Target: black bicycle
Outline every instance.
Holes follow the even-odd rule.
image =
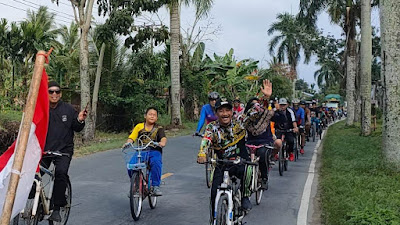
[[[276,129],[276,132],[278,132],[282,134],[281,141],[282,139],[282,146],[279,152],[279,160],[278,158],[279,164],[279,172],[280,176],[283,176],[284,171],[287,171],[288,169],[288,145],[285,138],[285,134],[289,133],[293,133],[293,129],[289,129],[285,130]]]

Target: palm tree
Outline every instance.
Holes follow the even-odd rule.
[[[395,0],[386,0],[381,2],[381,21],[382,55],[385,57],[382,63],[382,74],[384,89],[384,100],[383,111],[384,113],[383,132],[382,136],[383,142],[382,148],[388,161],[396,163],[398,169],[400,164],[400,155],[399,151],[400,141],[400,133],[398,130],[400,126],[400,120],[399,116],[400,106],[398,102],[400,97],[398,91],[400,87],[399,71],[400,69],[400,60],[398,52],[400,51],[400,44],[398,38],[398,32],[400,29],[400,25],[398,22],[398,12],[397,10],[400,6],[400,2]]]
[[[356,23],[357,25],[360,18],[361,8],[360,1],[346,0],[318,0],[312,1],[304,0],[300,0],[300,9],[299,18],[305,22],[308,26],[315,27],[318,15],[321,11],[326,10],[330,16],[332,22],[341,26],[346,35],[346,98],[348,106],[347,111],[347,125],[352,125],[355,118],[355,83],[357,63],[356,60]],[[379,4],[379,0],[373,0],[371,6],[375,6]]]
[[[326,60],[328,61],[318,62],[316,64],[321,66],[321,68],[316,71],[315,70],[314,77],[317,81],[318,86],[324,85],[328,87],[333,86],[339,82],[336,81],[342,80],[344,76],[342,72],[342,68],[340,65],[340,63],[334,60]]]
[[[293,90],[295,87],[295,81],[298,77],[297,72],[297,67],[300,57],[301,50],[303,50],[305,54],[305,63],[308,63],[310,59],[312,49],[310,47],[310,42],[314,39],[316,34],[315,30],[309,28],[294,16],[288,13],[284,13],[282,14],[278,14],[277,19],[278,21],[273,23],[268,30],[268,35],[271,35],[276,32],[279,32],[280,34],[276,36],[270,41],[269,46],[270,55],[274,55],[276,47],[277,49],[276,56],[279,62],[284,62],[286,58],[295,76],[293,82]]]
[[[170,46],[171,54],[170,58],[171,72],[171,90],[170,94],[171,100],[171,125],[181,125],[181,120],[180,105],[181,101],[180,92],[180,62],[179,58],[180,52],[180,10],[181,0],[172,0],[169,6],[170,12]],[[183,3],[187,5],[192,4],[196,6],[196,15],[206,15],[212,6],[213,0],[184,0]]]

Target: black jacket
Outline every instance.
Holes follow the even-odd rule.
[[[74,131],[77,132],[81,131],[84,127],[86,123],[80,123],[78,120],[78,113],[71,105],[60,100],[55,108],[50,108],[49,115],[49,123],[47,136],[46,140],[45,151],[58,151],[66,153],[73,154],[74,144]]]
[[[275,122],[275,129],[293,129],[293,122],[296,122],[296,119],[295,114],[293,110],[289,108],[288,108],[284,111],[276,111],[273,118],[272,117],[271,121]]]

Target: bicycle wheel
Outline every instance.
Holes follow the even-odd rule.
[[[287,148],[286,147],[286,143],[285,141],[282,145],[282,146],[279,152],[279,172],[280,176],[283,176],[284,166],[284,153],[283,149]]]
[[[288,160],[285,156],[284,159],[283,166],[285,171],[289,170],[288,169]],[[286,149],[284,150],[286,154],[288,151],[287,152],[288,145],[286,145]]]
[[[10,224],[17,225],[37,225],[43,216],[43,206],[40,200],[39,201],[39,202],[36,214],[33,218],[32,215],[32,210],[34,202],[34,199],[28,199],[24,210],[24,213],[21,213],[16,216]]]
[[[66,225],[69,217],[71,205],[72,196],[72,192],[71,185],[70,181],[68,181],[66,190],[65,195],[66,200],[67,204],[65,206],[60,208],[61,222],[49,221],[49,225]]]
[[[135,171],[132,176],[131,178],[130,195],[130,204],[131,214],[133,218],[135,221],[139,220],[142,209],[143,193],[143,175],[141,172]]]
[[[148,197],[149,201],[149,205],[151,209],[154,209],[156,207],[157,201],[157,196],[155,196],[151,194]],[[147,180],[149,184],[150,181],[150,173],[147,174]]]
[[[217,213],[216,224],[219,225],[226,225],[229,217],[228,213],[228,197],[225,195],[221,195],[221,196],[218,202],[217,207]]]

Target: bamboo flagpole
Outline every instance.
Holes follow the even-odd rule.
[[[36,54],[36,58],[32,80],[30,87],[25,109],[23,114],[21,126],[18,140],[15,153],[15,158],[13,163],[9,185],[7,191],[6,199],[4,205],[1,218],[0,225],[9,225],[14,204],[17,189],[20,178],[20,175],[23,164],[26,149],[36,105],[38,94],[42,76],[45,61],[45,57],[46,53],[44,51],[40,51]]]

